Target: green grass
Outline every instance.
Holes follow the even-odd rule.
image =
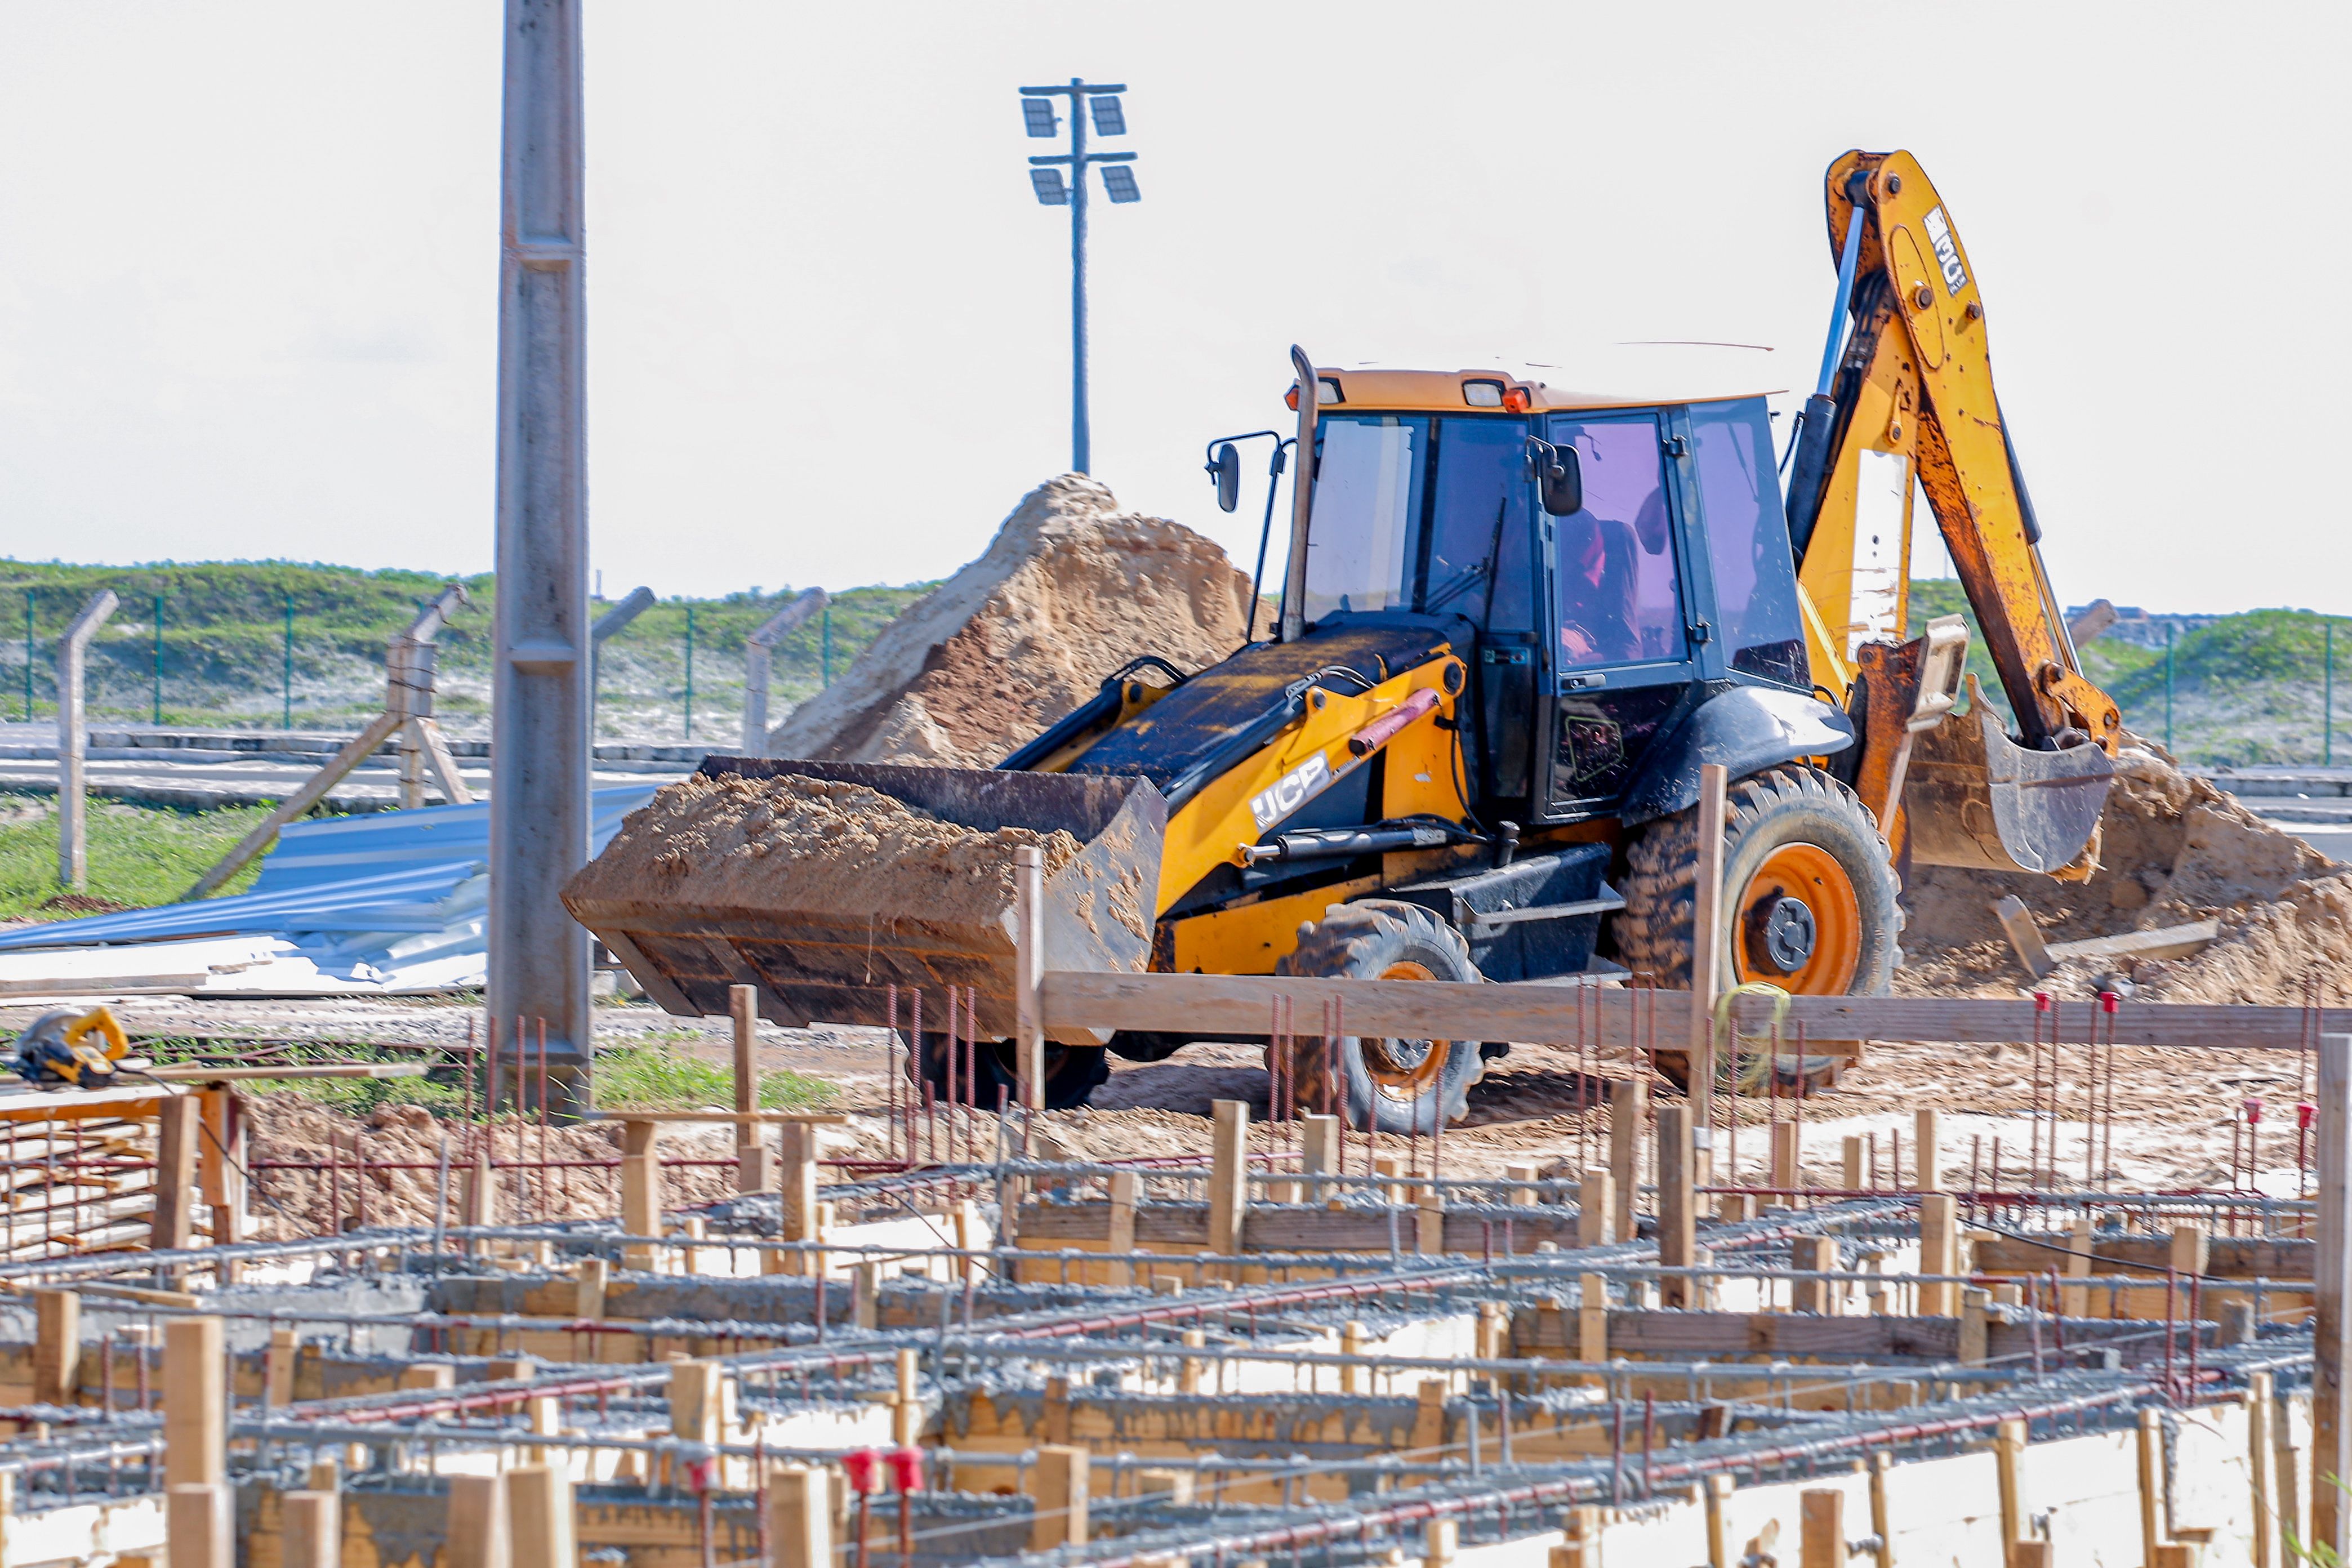
[[[664,1041],[653,1044],[602,1048],[596,1054],[593,1099],[604,1110],[688,1110],[733,1104],[733,1074],[728,1066],[679,1052]],[[834,1087],[820,1079],[786,1070],[760,1074],[758,1104],[770,1110],[807,1110],[821,1107],[834,1099]]]
[[[198,814],[93,800],[88,805],[87,896],[126,906],[147,907],[175,901],[266,814],[261,808],[232,808]],[[74,910],[39,908],[63,891],[58,879],[58,819],[53,802],[37,797],[0,795],[0,814],[15,808],[19,819],[0,824],[0,916],[64,917]],[[228,893],[246,891],[258,873],[257,861],[240,871],[222,890]]]

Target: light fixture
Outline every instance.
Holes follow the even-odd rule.
[[[1029,173],[1037,199],[1042,205],[1065,205],[1069,203],[1069,193],[1058,167],[1031,167]]]
[[[1504,384],[1498,381],[1473,380],[1463,383],[1463,393],[1465,404],[1470,407],[1489,408],[1501,408],[1504,405]]]
[[[1104,136],[1123,136],[1127,133],[1121,100],[1115,96],[1095,96],[1089,99],[1095,131]]]
[[[1139,200],[1139,191],[1132,170],[1125,164],[1105,163],[1101,169],[1102,178],[1110,201],[1116,204],[1131,204]]]
[[[1058,123],[1051,100],[1040,97],[1025,97],[1021,100],[1028,136],[1034,138],[1050,138],[1056,134]]]

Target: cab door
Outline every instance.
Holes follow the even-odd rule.
[[[1548,814],[1552,820],[1605,814],[1615,808],[1650,744],[1677,721],[1696,686],[1687,585],[1679,561],[1682,537],[1680,497],[1664,442],[1667,435],[1657,412],[1549,416],[1545,439],[1579,453],[1584,506],[1576,513],[1550,520],[1550,636],[1557,704],[1549,763]]]

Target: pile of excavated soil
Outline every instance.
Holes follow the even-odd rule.
[[[797,709],[769,736],[768,755],[808,759],[990,766],[1097,692],[1103,679],[1138,656],[1155,655],[1189,672],[1225,658],[1243,643],[1250,582],[1213,542],[1168,520],[1120,512],[1109,489],[1083,475],[1065,474],[1031,491],[1006,520],[985,552],[894,620],[837,682]]]
[[[1041,848],[1049,879],[1082,848],[1071,834],[1012,827],[983,831],[949,823],[866,786],[797,776],[760,779],[729,774],[716,779],[697,776],[662,787],[646,805],[631,814],[604,852],[568,883],[563,898],[577,911],[604,901],[671,896],[695,907],[821,910],[846,916],[915,914],[944,922],[994,921],[1013,900],[1013,851],[1027,845]]]
[[[2028,978],[1991,910],[1995,900],[2012,893],[2024,902],[2049,942],[2065,942],[2219,919],[2221,935],[2201,952],[2176,960],[2068,963],[2033,987],[2060,995],[2091,995],[2101,978],[2121,973],[2146,1000],[2290,1005],[2344,1002],[2352,989],[2352,873],[2255,815],[2207,781],[2183,774],[2159,747],[2136,738],[2122,752],[2105,811],[2100,869],[2085,883],[1940,867],[1915,867],[1905,889],[1906,966],[1895,974],[1896,991],[1908,994],[2014,994]]]

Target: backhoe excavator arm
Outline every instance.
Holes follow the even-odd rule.
[[[1846,153],[1826,172],[1829,241],[1837,257],[1857,213],[1865,220],[1851,304],[1853,326],[1830,393],[1836,407],[1810,495],[1802,476],[1790,497],[1791,535],[1801,552],[1801,575],[1817,616],[1816,674],[1848,675],[1862,641],[1902,637],[1906,626],[1909,474],[1916,470],[2028,748],[2051,752],[2091,740],[2112,756],[2120,743],[2121,718],[2113,699],[2084,677],[2039,553],[2040,530],[1998,405],[1977,278],[1948,213],[1925,173],[1907,153]]]

